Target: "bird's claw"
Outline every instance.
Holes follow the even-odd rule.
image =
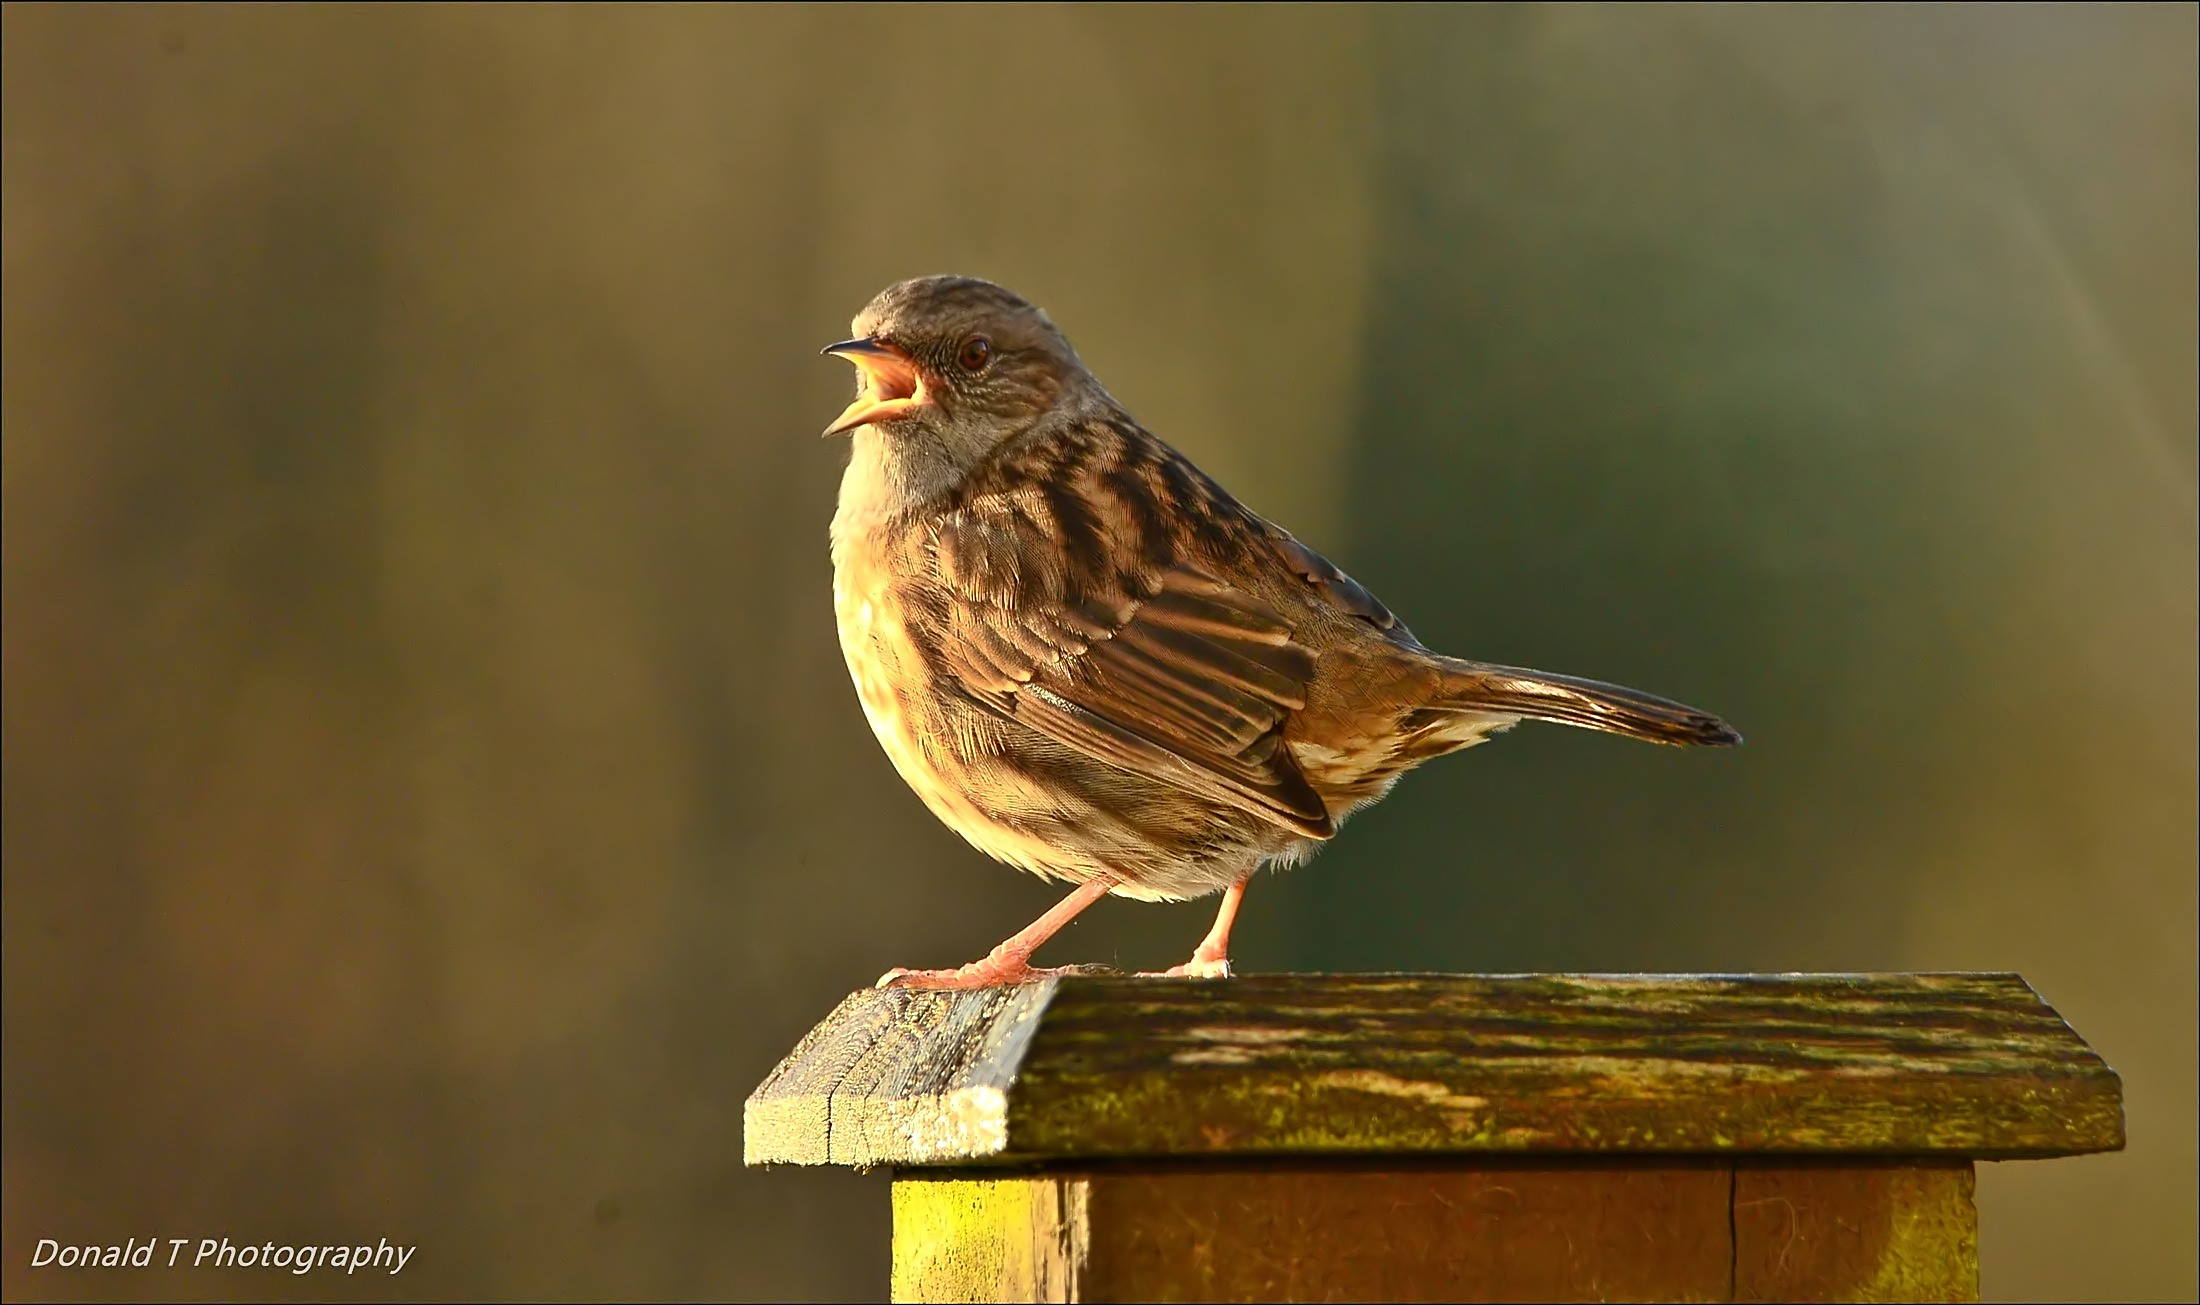
[[[925,970],[898,967],[881,976],[874,986],[879,989],[898,988],[926,990],[964,990],[1025,984],[1058,977],[1117,975],[1122,972],[1113,967],[1097,964],[1081,964],[1056,967],[1033,967],[1024,962],[989,957],[954,969]]]
[[[1182,977],[1206,979],[1225,979],[1233,976],[1233,966],[1227,957],[1206,958],[1195,955],[1190,960],[1165,971],[1141,973],[1138,977]]]

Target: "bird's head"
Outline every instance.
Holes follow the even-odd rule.
[[[857,397],[824,432],[831,436],[868,426],[893,442],[907,437],[957,461],[972,460],[1049,412],[1101,392],[1064,336],[1041,310],[1004,288],[981,279],[957,276],[932,276],[901,282],[879,293],[852,321],[853,338],[822,350],[852,362],[858,369]]]

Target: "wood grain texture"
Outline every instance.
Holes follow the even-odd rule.
[[[855,1165],[960,1160],[1006,1150],[1007,1093],[1025,1057],[1026,1044],[1052,993],[1051,983],[954,993],[864,990],[850,995],[790,1053],[746,1102],[744,1124],[746,1162]]]
[[[1833,974],[1821,975],[1258,976],[1224,981],[1079,977],[978,992],[861,991],[844,1001],[749,1098],[745,1147],[748,1163],[927,1164],[1136,1157],[1412,1153],[1931,1155],[2003,1159],[2120,1149],[2124,1142],[2119,1078],[2020,977],[2008,974]]]
[[[1968,1301],[1977,1298],[1976,1237],[1969,1162],[1783,1163],[1674,1157],[1627,1160],[1493,1158],[1431,1163],[1380,1161],[1173,1162],[1051,1167],[1038,1171],[912,1169],[896,1173],[893,1299],[900,1301],[1262,1301]]]

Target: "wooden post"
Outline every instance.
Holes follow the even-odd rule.
[[[898,1301],[1976,1300],[1978,1257],[1972,1162],[2121,1149],[2124,1132],[2119,1078],[2019,976],[2005,974],[1579,976],[1277,975],[1225,981],[1078,977],[969,993],[858,991],[806,1037],[746,1103],[746,1162],[893,1167],[893,1298]]]

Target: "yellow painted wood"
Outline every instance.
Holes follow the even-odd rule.
[[[1673,1158],[1624,1161],[1491,1159],[1434,1165],[1378,1161],[1264,1165],[1171,1163],[1011,1172],[909,1170],[896,1175],[893,1298],[898,1301],[1504,1301],[1973,1301],[1977,1293],[1977,1247],[1970,1164],[1958,1161],[1780,1164]]]
[[[1081,1180],[1034,1176],[1014,1178],[925,1178],[896,1181],[893,1191],[892,1301],[1066,1301],[1076,1299],[1077,1276],[1084,1263],[1086,1189]]]

